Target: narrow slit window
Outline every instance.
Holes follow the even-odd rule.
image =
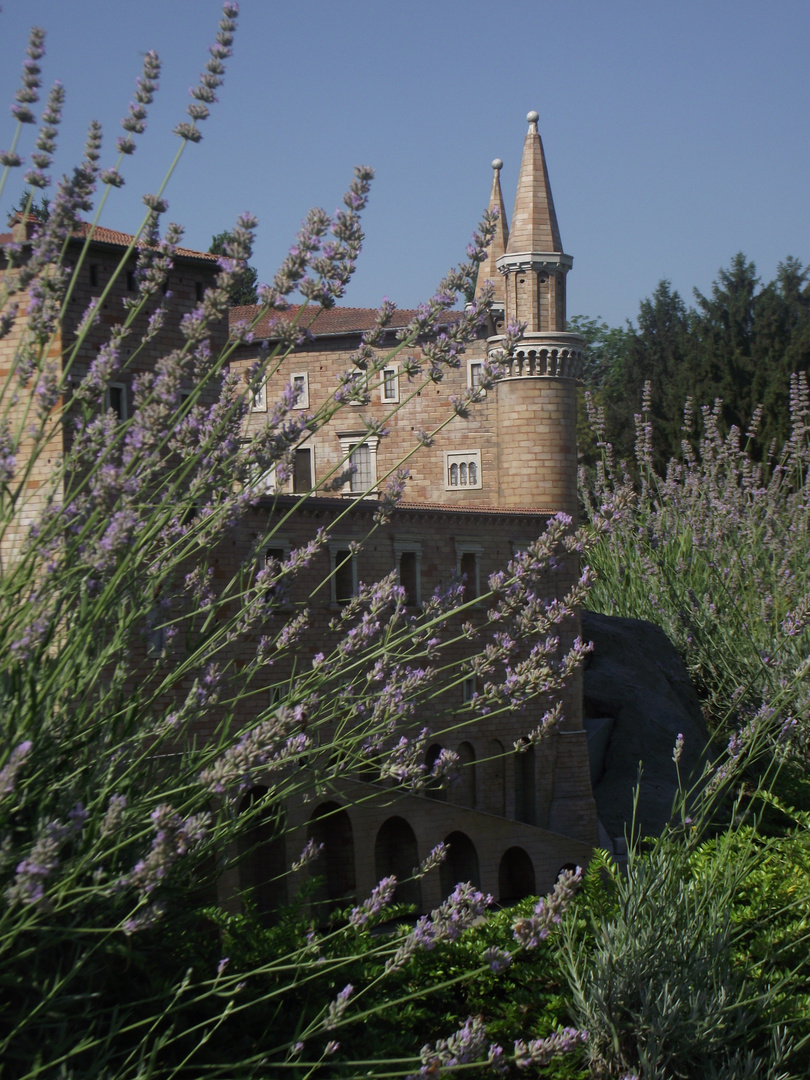
[[[293,494],[304,494],[310,492],[313,486],[312,465],[312,455],[310,447],[296,449],[294,458],[293,477]]]

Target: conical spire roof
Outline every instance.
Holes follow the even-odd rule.
[[[542,143],[537,127],[538,113],[533,111],[528,113],[529,128],[525,141],[512,219],[512,226],[507,249],[507,253],[532,252],[563,252],[544,155]]]
[[[496,269],[496,260],[505,253],[509,237],[509,232],[499,175],[504,162],[497,158],[492,163],[493,175],[489,206],[490,212],[497,211],[498,219],[495,232],[488,248],[485,261],[479,265],[476,283],[475,298],[479,297],[487,280],[494,283],[494,304],[503,307],[505,303],[505,285],[503,277]]]

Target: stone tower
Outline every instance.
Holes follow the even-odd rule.
[[[502,505],[534,507],[577,515],[576,384],[581,375],[584,343],[580,336],[566,332],[566,276],[574,260],[563,252],[542,144],[537,127],[538,113],[528,113],[529,129],[526,134],[510,232],[503,223],[503,236],[508,235],[504,253],[494,259],[500,281],[496,286],[496,298],[503,297],[505,323],[525,323],[524,337],[509,362],[509,377],[498,386],[499,471]],[[488,340],[488,354],[497,354],[504,338],[497,334]],[[496,159],[493,198],[498,179],[499,163]]]

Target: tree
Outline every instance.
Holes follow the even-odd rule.
[[[243,273],[231,288],[230,297],[230,306],[255,305],[258,301],[257,287],[258,277],[258,271],[248,263],[245,263]],[[228,246],[232,239],[231,232],[226,230],[212,236],[212,241],[208,251],[214,254],[229,254]]]

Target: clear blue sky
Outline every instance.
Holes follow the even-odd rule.
[[[252,210],[262,222],[253,260],[262,279],[269,279],[311,204],[334,210],[357,162],[377,169],[360,268],[343,302],[355,306],[376,306],[385,294],[406,307],[426,298],[449,265],[458,261],[489,194],[492,157],[503,158],[502,183],[510,215],[528,109],[538,109],[564,248],[575,260],[569,279],[569,310],[621,325],[664,276],[690,301],[692,285],[707,292],[717,272],[741,249],[767,281],[787,254],[810,262],[810,4],[805,0],[489,0],[295,0],[243,0],[233,58],[201,145],[188,147],[168,193],[171,219],[185,223],[188,246],[203,248],[243,210]],[[164,62],[161,88],[139,149],[126,168],[127,183],[104,212],[103,225],[132,232],[141,217],[140,194],[156,189],[178,141],[169,132],[181,117],[215,31],[220,5],[208,0],[4,0],[0,23],[0,101],[10,103],[18,82],[28,27],[36,22],[48,29],[45,80],[62,79],[68,95],[57,170],[63,171],[79,157],[88,119],[98,118],[106,129],[108,165],[144,51],[155,47]],[[22,179],[6,189],[2,210],[19,197]]]

